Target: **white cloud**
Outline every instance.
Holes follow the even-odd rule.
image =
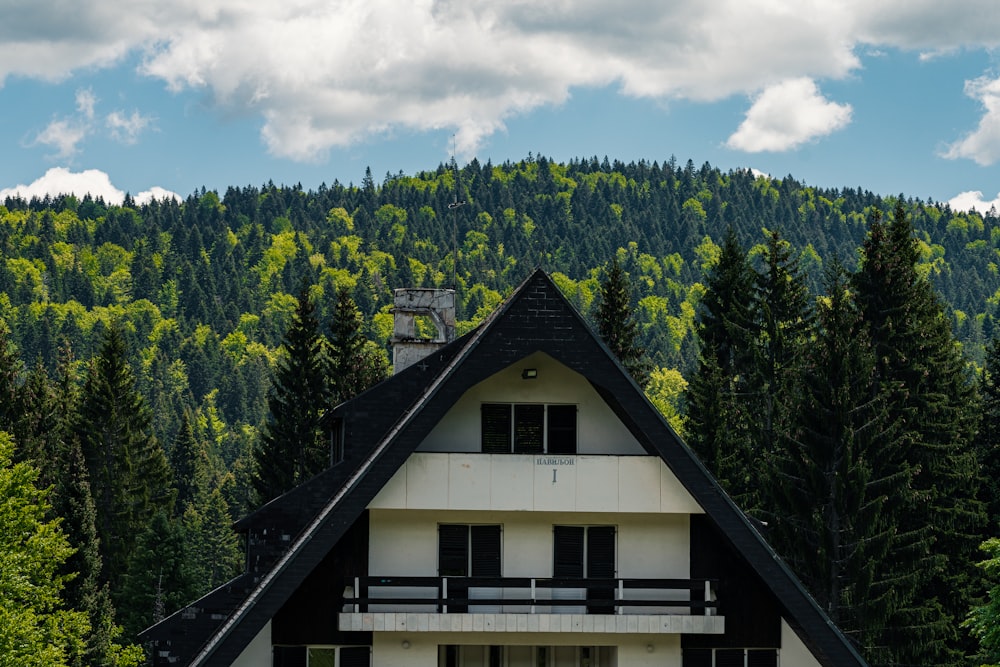
[[[138,110],[134,110],[129,116],[120,111],[115,111],[107,115],[105,123],[109,130],[112,138],[119,142],[131,145],[136,143],[140,134],[152,124],[152,117],[141,114]]]
[[[1000,192],[993,200],[985,200],[981,191],[967,191],[959,194],[948,201],[948,203],[953,210],[964,212],[975,210],[981,214],[987,214],[992,209],[1000,210]]]
[[[943,154],[946,158],[969,158],[984,166],[992,165],[1000,159],[1000,79],[991,79],[986,76],[965,83],[965,91],[968,96],[980,101],[985,111],[976,129],[947,147]]]
[[[94,116],[94,108],[98,100],[96,96],[91,89],[79,89],[76,94],[77,109],[83,116],[86,120],[92,120]]]
[[[53,119],[42,131],[38,133],[31,143],[48,146],[57,150],[50,157],[54,159],[65,160],[75,155],[78,151],[78,144],[85,139],[90,130],[89,124],[74,118]]]
[[[273,154],[301,160],[321,160],[329,149],[399,130],[454,130],[468,153],[518,114],[564,102],[575,88],[612,85],[628,96],[705,101],[772,91],[777,81],[841,79],[860,71],[859,54],[897,48],[922,53],[944,53],[957,48],[987,48],[1000,45],[1000,15],[993,0],[843,0],[677,0],[655,3],[644,0],[554,0],[550,2],[475,0],[294,0],[266,3],[249,0],[183,0],[137,4],[127,0],[39,0],[7,6],[0,29],[0,85],[10,74],[59,80],[80,69],[106,66],[140,53],[142,74],[162,80],[170,89],[201,89],[224,112],[258,114],[264,121],[261,138]],[[831,126],[846,108],[818,98],[819,129],[797,131],[774,142],[792,145]]]
[[[730,136],[726,144],[730,148],[750,152],[775,151],[787,151],[842,128],[850,122],[852,111],[851,105],[832,103],[821,95],[814,81],[807,78],[798,78],[770,86],[756,97],[744,120],[734,134]]]
[[[71,193],[81,198],[87,194],[95,198],[101,197],[108,204],[122,204],[126,194],[114,186],[106,172],[94,169],[90,169],[79,172],[72,172],[63,167],[55,167],[48,170],[44,175],[28,185],[21,184],[10,188],[0,189],[0,201],[10,197],[20,197],[24,199],[43,198],[47,195],[54,197]],[[145,203],[152,199],[161,200],[167,198],[182,199],[175,193],[154,185],[150,190],[141,192],[134,197],[137,203]]]

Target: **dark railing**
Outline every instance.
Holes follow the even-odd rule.
[[[717,603],[715,599],[715,579],[643,579],[627,578],[605,579],[585,579],[453,577],[370,576],[355,578],[353,588],[345,591],[344,612],[388,611],[418,611],[444,613],[463,613],[470,611],[505,613],[677,614],[717,615]]]

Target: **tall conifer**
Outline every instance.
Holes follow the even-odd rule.
[[[324,469],[329,463],[329,449],[323,430],[323,416],[330,406],[330,364],[325,341],[320,333],[316,310],[307,288],[302,286],[293,319],[284,339],[273,383],[268,398],[269,413],[254,453],[255,463],[254,486],[259,502],[263,503],[282,494]]]
[[[752,511],[758,506],[759,479],[753,465],[753,430],[757,417],[753,412],[750,397],[755,392],[748,379],[752,376],[755,345],[753,312],[755,275],[734,232],[731,228],[726,235],[718,261],[711,269],[707,279],[707,290],[699,306],[697,330],[701,350],[698,369],[690,381],[687,395],[688,415],[687,429],[690,445],[743,510]]]
[[[900,582],[896,587],[899,603],[888,639],[896,661],[905,664],[960,664],[965,648],[956,628],[967,607],[977,540],[984,516],[977,495],[981,481],[973,447],[975,391],[940,303],[930,284],[916,269],[919,257],[910,221],[900,201],[888,225],[876,215],[864,245],[861,266],[853,282],[865,321],[869,324],[880,380],[894,388],[889,404],[890,418],[903,426],[902,436],[907,463],[914,473],[912,503],[899,529],[902,534],[921,536],[920,548],[912,551],[914,561],[898,563]]]
[[[331,392],[333,404],[338,404],[353,397],[372,386],[386,377],[388,368],[385,356],[368,341],[362,331],[363,320],[360,312],[349,291],[342,286],[337,292],[336,302],[331,324],[329,341],[331,362],[330,369]]]
[[[600,284],[595,317],[599,334],[604,342],[630,374],[639,386],[644,388],[648,385],[652,368],[644,349],[638,342],[638,323],[632,315],[631,301],[632,297],[628,276],[620,265],[617,256],[613,256],[609,266],[605,266],[604,277]]]
[[[137,392],[133,372],[127,360],[127,352],[120,326],[114,324],[107,329],[98,355],[92,360],[79,403],[73,435],[78,438],[87,466],[97,514],[96,524],[104,569],[104,580],[110,583],[113,600],[120,602],[120,586],[138,536],[142,534],[154,514],[172,503],[169,467],[162,449],[150,431],[151,416],[144,400]]]

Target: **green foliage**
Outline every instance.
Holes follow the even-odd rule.
[[[987,555],[986,559],[977,564],[983,571],[989,584],[988,599],[984,604],[973,607],[962,625],[970,630],[979,641],[984,659],[994,666],[1000,663],[1000,538],[991,538],[981,544],[979,549]]]
[[[35,486],[39,471],[27,463],[12,463],[14,444],[6,433],[0,431],[0,667],[57,667],[70,664],[73,655],[82,653],[88,628],[87,614],[66,609],[61,598],[61,592],[68,578],[60,568],[73,551],[57,520],[50,518],[48,494]]]
[[[601,283],[594,316],[600,336],[611,351],[642,388],[648,384],[651,370],[645,351],[638,343],[638,324],[632,316],[631,291],[627,277],[616,256],[612,260]]]

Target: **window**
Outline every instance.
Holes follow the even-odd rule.
[[[519,454],[574,454],[577,448],[576,405],[487,403],[482,405],[482,452],[494,454],[512,453]]]
[[[684,649],[682,660],[682,667],[778,667],[778,649]]]
[[[438,567],[440,576],[501,577],[501,525],[472,525],[440,524],[439,529],[439,556]]]
[[[504,646],[473,646],[443,645],[438,648],[438,667],[504,667]]]
[[[553,552],[553,578],[576,579],[587,578],[610,579],[615,578],[615,528],[611,526],[553,526],[554,547]]]
[[[273,667],[370,667],[371,661],[371,648],[367,646],[273,646]]]
[[[344,423],[342,418],[331,419],[330,434],[330,464],[334,465],[343,461],[345,455],[344,446]]]

